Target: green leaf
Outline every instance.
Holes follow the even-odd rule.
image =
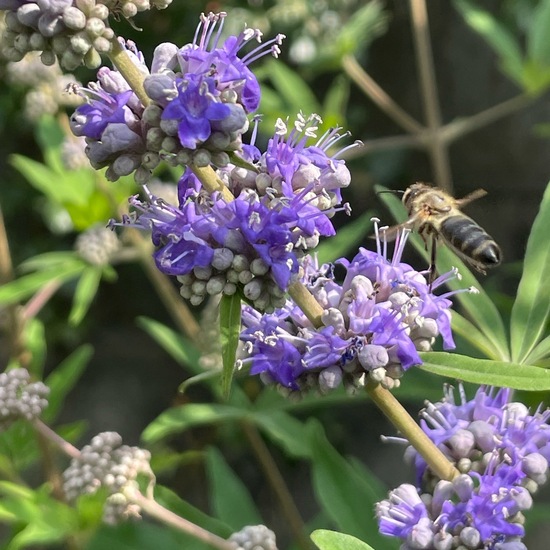
[[[226,400],[229,396],[235,367],[236,350],[238,345],[241,327],[241,296],[237,293],[231,296],[223,295],[220,304],[220,338],[222,349],[222,360],[223,368],[221,380],[222,392]]]
[[[420,353],[423,363],[420,368],[439,375],[477,384],[484,384],[528,391],[545,391],[550,390],[550,371],[539,367],[514,363],[479,359],[456,354],[439,352]]]
[[[192,427],[215,423],[222,423],[232,420],[244,418],[249,412],[232,406],[211,403],[209,404],[189,404],[170,409],[162,413],[152,422],[146,427],[142,434],[143,441],[150,444],[170,435],[184,431]]]
[[[79,264],[83,266],[88,265],[73,251],[59,251],[57,252],[50,252],[41,254],[30,258],[21,263],[20,268],[23,272],[40,271],[47,271],[65,267],[72,264]]]
[[[319,245],[316,250],[319,265],[333,261],[343,256],[351,250],[356,249],[358,245],[366,240],[366,236],[372,226],[371,218],[373,213],[366,212],[351,222],[346,224],[342,228],[338,230],[337,234]]]
[[[188,367],[196,374],[204,374],[203,370],[199,365],[200,352],[192,342],[184,337],[179,333],[157,321],[143,316],[139,316],[136,322],[138,326],[144,330],[180,365]]]
[[[295,458],[308,459],[313,458],[313,451],[308,433],[307,428],[303,423],[284,411],[270,410],[264,411],[255,411],[250,418],[268,437],[285,450],[286,454]]]
[[[537,65],[546,66],[550,66],[550,34],[548,30],[550,27],[550,1],[546,0],[540,0],[534,10],[532,21],[527,36],[527,52],[529,60],[535,61]]]
[[[163,525],[157,525],[144,521],[124,523],[115,527],[109,526],[102,526],[84,548],[88,550],[179,550],[185,549],[194,550],[212,550],[212,547],[189,535],[174,531]]]
[[[375,503],[383,499],[385,495],[376,488],[378,484],[371,484],[371,480],[357,473],[356,469],[339,454],[334,449],[327,440],[320,425],[316,421],[310,420],[309,424],[314,454],[312,465],[313,484],[318,501],[340,530],[354,535],[362,539],[367,539],[373,542],[379,550],[393,548],[393,544],[379,534],[377,524],[372,513],[366,512],[374,509]]]
[[[157,484],[155,487],[155,500],[160,504],[182,517],[203,528],[224,538],[228,538],[232,533],[232,529],[225,523],[216,518],[211,517],[182,499],[175,493],[167,488]]]
[[[77,326],[83,319],[88,311],[91,304],[97,292],[102,275],[102,267],[90,266],[83,271],[76,287],[73,299],[73,303],[69,317],[69,323],[73,326]]]
[[[250,495],[243,482],[239,479],[228,465],[219,451],[211,446],[206,455],[206,468],[209,481],[210,493],[210,502],[216,516],[226,523],[236,532],[246,525],[256,525],[264,523]]]
[[[528,240],[523,267],[523,273],[519,284],[516,298],[512,309],[510,325],[512,358],[515,362],[522,363],[534,348],[544,333],[550,310],[550,248],[548,244],[548,229],[550,225],[550,185],[548,185],[543,197],[538,214],[535,220]]]
[[[348,78],[343,75],[338,75],[333,81],[324,98],[323,105],[323,119],[324,123],[335,127],[344,122],[347,107],[349,102],[350,88],[350,82]]]
[[[465,289],[473,286],[480,292],[476,293],[460,292],[453,299],[459,302],[464,310],[468,313],[470,319],[479,329],[488,341],[488,345],[497,353],[491,357],[501,360],[509,359],[508,342],[506,332],[502,318],[494,303],[465,264],[449,249],[442,245],[438,245],[437,252],[437,268],[439,273],[445,273],[456,267],[462,278],[448,281],[446,285],[453,290]],[[398,198],[390,193],[384,193],[379,196],[399,223],[406,218],[405,209]],[[410,234],[409,240],[420,254],[429,262],[429,255],[421,238],[415,234]],[[376,191],[385,190],[385,188],[376,186]]]
[[[499,57],[501,67],[504,73],[521,86],[522,82],[523,61],[521,49],[519,44],[515,37],[488,12],[481,9],[469,1],[463,0],[454,0],[454,5],[464,18],[468,25],[482,37]]]
[[[63,283],[75,277],[84,270],[85,266],[83,263],[70,263],[64,267],[59,266],[57,269],[38,272],[23,276],[8,283],[3,284],[0,288],[0,304],[6,305],[19,302],[29,297],[36,292],[49,283]]]
[[[45,381],[50,390],[47,409],[43,413],[43,420],[48,423],[52,423],[56,418],[66,396],[74,387],[84,371],[93,353],[93,347],[90,345],[83,345],[76,350],[68,357],[59,364],[50,374]]]
[[[320,529],[313,532],[311,535],[312,540],[320,550],[375,550],[371,546],[360,540],[355,537],[338,532]]]
[[[500,353],[476,326],[464,317],[455,311],[452,311],[451,325],[453,332],[459,335],[483,353],[486,357],[497,360],[500,356]]]
[[[302,109],[304,105],[308,105],[308,111],[320,113],[320,105],[312,91],[306,82],[298,73],[279,61],[272,60],[268,60],[262,65],[262,69],[269,78],[273,86],[288,108],[290,113],[297,113]]]
[[[10,158],[11,163],[29,182],[34,187],[51,199],[61,204],[71,204],[84,206],[88,203],[95,186],[93,170],[79,170],[70,172],[64,171],[57,171],[41,163],[20,155],[12,155]]]
[[[546,336],[543,340],[540,341],[530,353],[527,357],[524,362],[525,364],[536,365],[543,360],[550,358],[550,336]]]

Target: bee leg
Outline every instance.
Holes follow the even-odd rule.
[[[437,274],[436,269],[436,253],[437,239],[435,235],[432,235],[430,262],[428,273],[429,291],[430,293],[432,290],[432,284],[435,279]]]

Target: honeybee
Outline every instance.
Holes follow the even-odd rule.
[[[491,236],[477,223],[460,210],[471,202],[486,195],[486,190],[480,189],[472,192],[461,199],[456,199],[441,189],[421,182],[417,182],[408,187],[403,194],[402,201],[408,213],[408,220],[399,225],[389,229],[390,234],[396,234],[397,230],[404,227],[417,230],[427,246],[430,236],[432,242],[430,276],[431,281],[435,275],[435,266],[436,244],[438,240],[442,241],[468,264],[482,274],[486,274],[486,270],[501,264],[501,249]]]

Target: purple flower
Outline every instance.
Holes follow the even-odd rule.
[[[460,475],[453,482],[441,481],[435,485],[433,491],[422,494],[413,485],[405,484],[390,492],[389,497],[376,505],[376,514],[381,534],[398,538],[403,541],[403,548],[418,549],[451,549],[459,546],[474,549],[488,549],[507,548],[506,544],[518,544],[510,547],[519,550],[525,547],[518,539],[525,535],[520,512],[531,508],[532,501],[527,491],[519,485],[523,475],[516,467],[492,461],[482,475],[474,473]]]
[[[232,114],[229,106],[216,99],[214,79],[190,74],[186,79],[177,79],[178,96],[166,106],[162,114],[162,119],[178,119],[178,136],[182,146],[194,150],[211,136],[213,122],[222,120]]]
[[[247,306],[243,310],[243,331],[240,338],[246,343],[246,356],[241,359],[241,365],[249,365],[252,374],[261,373],[264,381],[278,384],[292,391],[303,391],[314,388],[324,393],[342,384],[350,390],[363,386],[369,376],[388,387],[397,386],[404,371],[421,362],[417,349],[427,349],[438,334],[438,323],[451,302],[433,296],[424,276],[400,261],[407,232],[398,239],[392,260],[388,260],[385,254],[362,251],[353,261],[340,260],[348,271],[342,284],[336,283],[331,266],[316,267],[315,262],[303,260],[304,282],[324,310],[321,320],[324,326],[316,329],[296,305],[290,299],[284,307],[270,314],[254,315]],[[433,317],[423,318],[424,311],[428,311]],[[424,307],[429,299],[430,308]]]
[[[253,40],[261,42],[262,33],[258,30],[246,29],[237,36],[229,36],[220,48],[220,38],[226,13],[202,15],[192,43],[185,46],[177,53],[182,75],[207,75],[215,80],[219,92],[233,92],[236,97],[236,101],[242,105],[247,113],[255,111],[258,107],[260,99],[260,88],[256,77],[247,66],[263,56],[270,54],[277,57],[280,52],[279,47],[285,35],[278,34],[274,39],[262,44],[242,57],[237,56],[243,47]]]
[[[524,484],[533,489],[546,482],[550,455],[550,411],[537,409],[532,415],[522,403],[510,402],[511,390],[481,387],[472,400],[467,400],[462,387],[460,387],[460,402],[456,403],[452,388],[446,388],[444,399],[434,404],[429,402],[421,414],[420,426],[448,458],[460,466],[461,471],[469,470],[484,471],[488,459],[497,451],[502,460],[518,466],[526,476]],[[410,447],[407,454],[414,460],[418,483],[431,475],[423,458]]]
[[[96,140],[100,140],[103,132],[109,124],[120,123],[126,123],[126,119],[130,117],[131,113],[126,105],[133,92],[130,90],[115,94],[108,94],[98,86],[90,86],[87,90],[90,94],[91,98],[89,102],[78,107],[71,118],[71,126],[73,133],[77,136],[84,136]]]

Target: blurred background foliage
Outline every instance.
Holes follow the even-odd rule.
[[[29,119],[29,88],[15,81],[7,62],[0,64],[0,201],[17,274],[35,273],[19,290],[17,298],[26,301],[57,272],[56,286],[34,325],[27,330],[26,350],[31,354],[33,373],[44,372],[56,390],[49,417],[71,439],[107,430],[119,431],[129,445],[142,441],[154,451],[154,467],[163,486],[161,499],[174,509],[185,506],[174,493],[224,522],[217,532],[257,519],[258,511],[247,499],[252,494],[265,523],[275,530],[283,548],[293,536],[256,459],[260,448],[251,424],[266,436],[266,443],[292,491],[302,515],[310,526],[332,525],[371,542],[376,549],[396,547],[375,537],[370,501],[378,500],[385,490],[409,479],[398,449],[378,443],[380,434],[394,434],[380,412],[359,396],[351,401],[342,395],[292,404],[263,389],[257,379],[238,379],[229,403],[222,403],[216,378],[180,387],[185,380],[205,374],[196,357],[205,350],[191,344],[160,299],[143,254],[129,254],[112,265],[92,266],[72,251],[78,234],[123,212],[125,197],[136,191],[130,177],[113,184],[85,167],[68,172],[62,167],[61,148],[69,108]],[[375,193],[375,184],[401,190],[414,181],[433,181],[460,197],[482,186],[489,194],[467,209],[501,245],[506,262],[481,282],[507,319],[521,272],[526,241],[550,174],[550,32],[550,0],[428,1],[429,36],[411,8],[415,1],[298,0],[213,2],[175,1],[166,11],[142,14],[135,17],[136,30],[123,21],[114,24],[118,34],[135,41],[148,60],[159,38],[182,45],[192,37],[201,11],[228,11],[226,32],[239,32],[244,24],[262,29],[266,38],[281,32],[287,35],[281,61],[263,60],[253,68],[263,83],[261,140],[267,140],[277,117],[292,119],[298,111],[320,113],[326,128],[338,124],[366,145],[348,158],[354,180],[345,197],[359,222],[346,234],[351,254],[358,243],[368,243],[369,217],[374,213],[389,225],[394,220]],[[102,529],[90,538],[99,523],[92,504],[89,512],[57,511],[63,519],[51,522],[52,542],[62,539],[59,532],[78,533],[91,550],[133,543],[131,548],[181,548],[181,538],[152,524]],[[437,400],[441,394],[441,378],[414,369],[397,394],[415,416],[424,399]],[[48,540],[47,519],[29,507],[6,531],[7,540],[37,517],[32,533],[10,549]],[[550,526],[539,522],[528,528],[527,547],[536,547],[549,534]],[[24,437],[24,427],[16,426],[2,443],[5,454]],[[4,509],[17,506],[19,495],[0,483]],[[48,497],[39,491],[25,497],[39,508]],[[239,493],[243,508],[237,514],[228,496]],[[96,77],[82,68],[74,76],[83,83]],[[8,334],[4,331],[0,356],[6,364]],[[173,171],[158,173],[163,182],[176,181]],[[529,393],[528,402],[534,405],[545,396]],[[0,469],[6,475],[9,461],[2,459]],[[434,64],[423,67],[427,50]],[[342,215],[336,222],[343,226],[350,221]],[[410,249],[410,261],[422,262]],[[128,249],[141,247],[131,240]],[[10,321],[4,310],[4,328]],[[471,351],[462,342],[461,353]]]

